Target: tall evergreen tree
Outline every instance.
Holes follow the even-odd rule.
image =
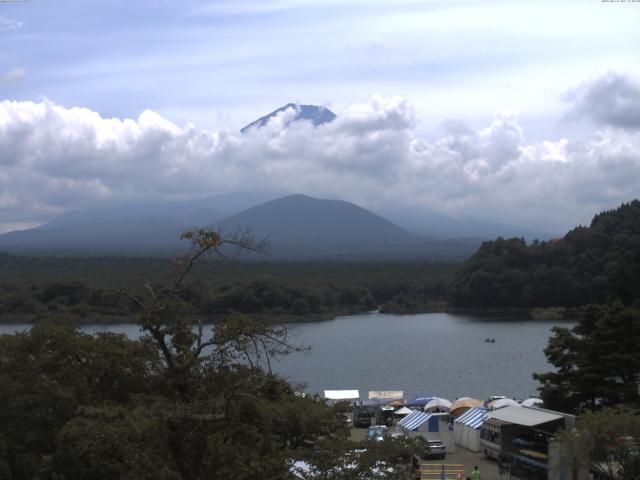
[[[632,307],[625,307],[621,302],[617,301],[604,306],[590,306],[583,317],[573,329],[556,327],[545,352],[549,362],[558,369],[554,372],[533,374],[535,378],[543,384],[539,389],[546,405],[562,410],[577,412],[584,408],[591,409],[622,404],[630,406],[640,406],[640,310]]]

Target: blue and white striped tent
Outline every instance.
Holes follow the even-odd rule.
[[[484,422],[488,416],[487,410],[485,408],[478,407],[472,408],[459,417],[455,419],[455,423],[458,423],[475,429],[479,429]]]
[[[414,411],[406,417],[401,420],[397,425],[408,431],[413,431],[430,432],[432,433],[444,431],[450,431],[448,420],[449,416],[445,414],[436,414],[426,413],[419,411]]]
[[[480,452],[480,427],[488,417],[486,408],[476,407],[469,410],[459,417],[454,422],[454,433],[455,443],[474,452]]]
[[[398,426],[411,431],[416,430],[423,424],[428,421],[430,415],[420,411],[416,410],[398,422]]]

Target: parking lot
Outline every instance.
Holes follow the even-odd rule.
[[[498,474],[498,467],[496,462],[486,458],[482,453],[475,453],[458,446],[455,453],[447,453],[446,457],[443,461],[439,459],[429,460],[420,459],[420,478],[424,479],[441,480],[442,476],[442,467],[444,464],[447,480],[456,480],[461,477],[464,480],[469,476],[473,470],[474,466],[478,466],[481,473],[482,480],[502,480]],[[351,428],[351,437],[353,441],[358,441],[363,440],[366,436],[367,428]],[[526,477],[511,475],[511,480],[534,480],[534,477]]]

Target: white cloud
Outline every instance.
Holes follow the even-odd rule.
[[[23,223],[20,222],[16,223],[0,223],[0,234],[9,232],[29,229],[34,228],[40,225],[40,222],[29,222]]]
[[[588,141],[577,142],[561,139],[529,143],[514,113],[499,113],[487,128],[474,129],[459,121],[446,121],[433,139],[420,138],[415,132],[416,118],[412,106],[404,98],[373,96],[366,104],[352,105],[338,112],[337,120],[315,128],[308,122],[286,123],[291,112],[284,112],[263,128],[244,134],[228,130],[208,131],[189,124],[180,126],[147,109],[136,119],[105,118],[86,108],[66,108],[51,102],[0,101],[0,224],[30,223],[90,202],[142,198],[194,198],[254,187],[348,199],[374,208],[385,205],[423,205],[441,212],[526,225],[546,230],[561,230],[587,220],[597,211],[630,199],[640,191],[640,131],[606,127]]]
[[[4,74],[0,76],[0,80],[4,82],[15,82],[20,80],[27,75],[27,70],[21,67],[15,67],[8,71]]]

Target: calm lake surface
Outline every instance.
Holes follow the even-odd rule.
[[[287,324],[293,333],[295,344],[310,346],[310,352],[290,355],[273,366],[278,372],[295,383],[306,383],[306,392],[319,393],[326,389],[360,389],[361,398],[366,398],[369,390],[404,390],[406,397],[425,394],[441,396],[452,400],[458,397],[467,396],[483,399],[493,394],[502,394],[522,399],[536,394],[537,383],[532,378],[532,373],[548,371],[551,367],[547,363],[543,352],[554,325],[571,327],[573,322],[520,320],[515,318],[495,319],[464,315],[442,314],[394,315],[375,313],[368,313],[341,317],[331,321]],[[95,324],[82,326],[82,330],[88,333],[105,330],[124,333],[133,338],[140,335],[139,326],[132,324],[108,325]],[[0,333],[10,333],[28,328],[28,325],[0,325]],[[495,343],[484,343],[486,337],[495,338]]]

